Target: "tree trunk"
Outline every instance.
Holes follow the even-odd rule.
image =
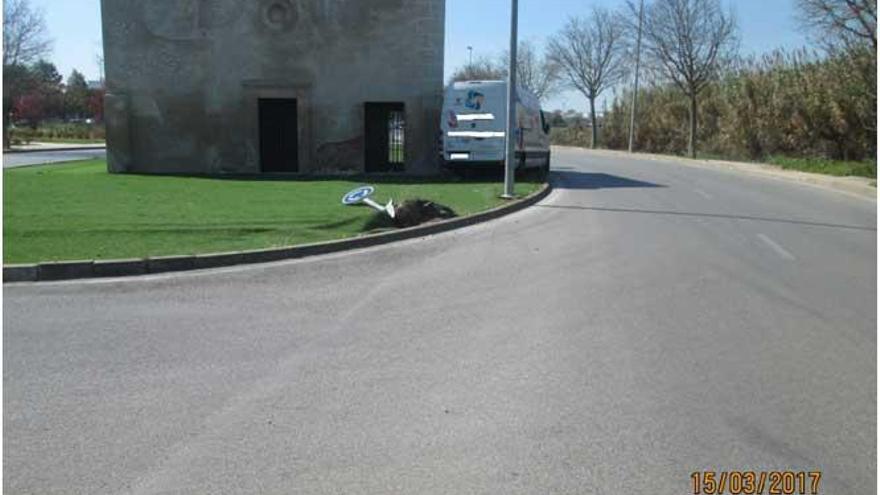
[[[591,148],[596,150],[598,142],[598,133],[597,120],[595,110],[595,96],[588,99],[590,103],[591,133]]]
[[[6,150],[11,149],[10,134],[10,124],[9,109],[5,103],[2,107],[3,117],[2,126],[3,124],[2,137],[3,142],[2,145],[3,149]]]
[[[696,95],[693,91],[690,96],[689,119],[689,130],[688,153],[688,157],[695,159],[696,155],[697,127],[697,99]]]

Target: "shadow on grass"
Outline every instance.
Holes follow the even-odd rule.
[[[376,231],[382,231],[392,229],[396,229],[397,227],[392,219],[387,214],[383,213],[375,212],[370,217],[364,224],[362,231],[368,233]]]
[[[166,224],[146,226],[142,227],[85,229],[80,231],[96,235],[129,234],[160,235],[167,234],[216,234],[220,233],[239,236],[244,236],[288,231],[291,227],[291,222],[279,221],[275,222],[252,222],[250,227],[241,227],[233,225],[207,225],[195,226],[191,224]],[[300,228],[308,230],[330,231],[365,222],[360,216],[329,223],[321,223],[311,222],[297,224]],[[65,232],[65,229],[54,229],[41,227],[33,230],[41,232]],[[374,217],[388,217],[377,212]],[[378,221],[374,221],[372,218],[366,222],[375,222],[378,226]],[[255,225],[264,225],[259,228]]]
[[[363,222],[363,219],[358,217],[351,218],[335,222],[317,225],[311,227],[317,230],[332,230],[352,225],[359,222]]]
[[[195,227],[191,226],[170,227],[124,228],[114,229],[110,228],[92,229],[78,229],[78,233],[86,233],[93,235],[132,234],[141,235],[145,234],[150,235],[177,234],[216,234],[220,233],[241,236],[270,233],[284,230],[281,225],[279,228],[242,228],[231,226],[201,227]],[[54,229],[41,227],[32,230],[33,232],[48,233],[61,233],[68,231],[65,229]],[[25,232],[30,231],[26,229],[20,231]]]

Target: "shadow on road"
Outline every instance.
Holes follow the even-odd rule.
[[[603,173],[588,173],[584,172],[570,171],[563,167],[557,167],[553,169],[551,181],[555,187],[562,189],[577,189],[588,190],[612,188],[663,188],[667,186],[627,178]]]
[[[695,217],[729,219],[768,222],[820,227],[855,230],[870,232],[876,232],[876,227],[826,223],[798,220],[738,215],[692,212],[636,209],[599,207],[570,205],[537,205],[542,208],[561,209],[582,210],[602,212],[630,213]]]

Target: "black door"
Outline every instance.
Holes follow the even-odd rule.
[[[261,168],[262,172],[298,172],[298,134],[297,99],[259,99],[259,121]]]
[[[386,172],[400,172],[404,170],[405,158],[405,120],[404,103],[365,103],[365,169],[367,173]]]

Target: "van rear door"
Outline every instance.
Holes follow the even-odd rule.
[[[503,84],[495,83],[477,84],[451,87],[447,93],[444,109],[444,120],[442,124],[445,133],[444,140],[447,160],[496,161],[503,159],[504,135],[504,105],[505,97]]]

